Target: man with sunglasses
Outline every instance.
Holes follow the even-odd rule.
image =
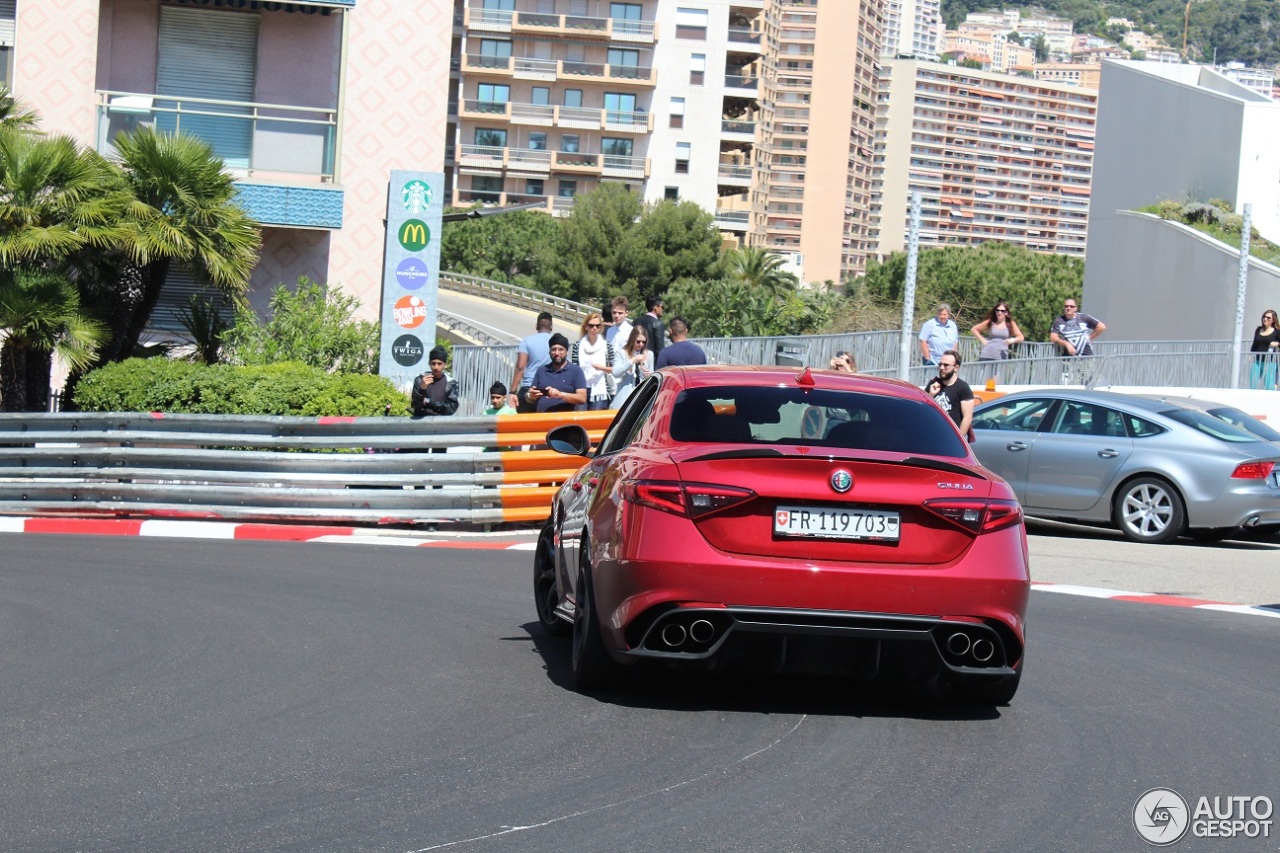
[[[957,375],[961,360],[957,351],[950,349],[943,352],[937,363],[938,375],[929,381],[923,390],[934,398],[935,402],[950,416],[964,436],[969,437],[975,403],[975,398],[970,386]]]
[[[1090,342],[1106,330],[1106,324],[1091,315],[1078,312],[1078,304],[1075,298],[1067,298],[1064,302],[1064,313],[1054,320],[1051,327],[1050,341],[1062,349],[1066,357],[1094,355]]]

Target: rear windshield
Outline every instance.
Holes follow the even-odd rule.
[[[1229,443],[1243,443],[1260,441],[1259,437],[1226,421],[1203,412],[1183,409],[1176,409],[1162,413],[1167,417],[1221,441]]]
[[[702,443],[725,442],[767,444],[784,444],[880,451],[965,458],[969,450],[956,431],[949,417],[931,402],[852,392],[781,387],[748,386],[687,389],[679,394],[672,414],[671,433],[673,440]]]
[[[1266,441],[1275,442],[1280,442],[1280,432],[1259,420],[1237,409],[1226,407],[1210,409],[1208,413],[1256,436]]]

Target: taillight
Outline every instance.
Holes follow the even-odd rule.
[[[694,483],[685,484],[664,481],[627,480],[622,483],[622,499],[641,505],[695,519],[707,516],[752,499],[756,496],[752,490],[719,485]]]
[[[1021,522],[1023,517],[1021,508],[1017,501],[939,498],[925,501],[923,505],[925,509],[973,534],[986,533],[1012,526]]]
[[[1265,479],[1271,474],[1275,467],[1275,463],[1271,461],[1255,461],[1238,465],[1231,476],[1232,479]]]

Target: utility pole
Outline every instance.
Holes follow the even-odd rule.
[[[1247,290],[1252,221],[1252,205],[1246,202],[1243,206],[1243,218],[1241,230],[1241,244],[1238,270],[1232,355],[1231,388],[1236,389],[1240,387],[1240,377],[1242,364],[1244,323],[1244,313]]]
[[[921,211],[921,194],[916,191],[911,194],[902,319],[902,335],[900,345],[900,360],[898,378],[908,382],[913,349],[913,325]]]

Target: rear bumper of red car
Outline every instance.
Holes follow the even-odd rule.
[[[934,566],[861,564],[744,557],[718,551],[699,537],[681,536],[679,549],[652,528],[641,540],[615,544],[594,554],[593,577],[606,645],[621,660],[653,659],[709,665],[752,658],[792,668],[789,663],[808,658],[872,677],[890,668],[932,668],[967,675],[1008,676],[1020,667],[1024,643],[1024,621],[1030,585],[1023,528],[1017,526],[976,537],[972,546],[954,563]]]

